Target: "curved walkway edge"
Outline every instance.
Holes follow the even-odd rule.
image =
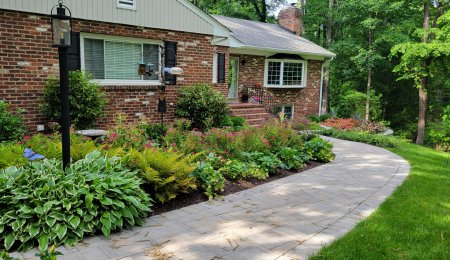
[[[110,239],[99,237],[87,238],[75,248],[61,247],[57,249],[65,255],[57,259],[234,259],[305,259],[324,245],[343,235],[350,230],[360,221],[371,214],[406,178],[410,170],[410,165],[406,160],[384,149],[364,144],[328,138],[334,144],[335,160],[328,164],[247,190],[226,196],[222,200],[205,202],[148,218],[143,227],[138,227],[112,235]],[[21,256],[34,258],[35,251],[31,251]]]

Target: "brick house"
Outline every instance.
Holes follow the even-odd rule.
[[[181,67],[184,71],[183,75],[176,77],[167,77],[166,87],[168,110],[164,117],[170,121],[175,119],[174,106],[179,88],[197,83],[208,83],[228,97],[235,114],[245,115],[251,124],[257,124],[266,118],[264,109],[267,105],[260,100],[250,99],[254,104],[239,104],[241,90],[259,86],[276,106],[295,121],[308,114],[318,114],[321,100],[322,66],[335,55],[297,35],[301,33],[301,12],[294,5],[280,12],[280,25],[268,24],[206,14],[186,0],[65,0],[64,4],[72,10],[72,45],[69,51],[69,63],[71,70],[81,69],[90,73],[106,93],[109,100],[105,117],[97,119],[100,128],[112,123],[114,115],[121,112],[126,114],[130,123],[145,120],[156,122],[160,116],[157,111],[158,97],[158,87],[161,83],[161,77],[155,73],[151,76],[142,76],[137,73],[137,64],[142,62],[156,64],[155,72],[162,69],[157,67],[163,59],[166,65]],[[51,76],[58,76],[58,52],[51,44],[50,10],[59,1],[53,0],[0,0],[0,99],[9,102],[13,107],[25,109],[25,121],[31,132],[36,131],[36,127],[47,122],[40,114],[38,107],[46,79]]]

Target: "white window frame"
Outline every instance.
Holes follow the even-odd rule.
[[[266,59],[265,63],[264,82],[264,86],[267,88],[305,88],[307,83],[307,61],[303,60],[280,59]],[[283,85],[284,63],[301,63],[303,64],[302,69],[302,84],[300,85]],[[280,84],[268,84],[268,76],[269,62],[281,62],[280,80]]]
[[[291,118],[288,120],[293,120],[294,118],[294,104],[285,104],[287,105],[282,105],[281,108],[282,108],[281,112],[285,113],[285,107],[291,107]]]
[[[213,54],[213,65],[212,67],[213,71],[212,76],[212,83],[218,83],[218,54],[219,53],[215,52]]]
[[[84,42],[85,39],[94,39],[106,41],[110,41],[126,43],[151,44],[160,46],[159,50],[161,51],[161,49],[164,43],[162,41],[145,39],[114,36],[97,34],[87,33],[80,33],[80,53],[81,69],[85,70]],[[118,86],[122,85],[133,86],[157,86],[162,85],[160,78],[160,75],[158,75],[159,80],[127,80],[105,79],[94,79],[93,81],[103,86]],[[161,63],[161,56],[159,52],[158,68],[155,71],[155,73],[161,71],[160,67]],[[136,74],[137,72],[138,64],[136,64]]]
[[[117,8],[132,10],[136,11],[137,10],[136,5],[137,0],[117,0]],[[123,3],[124,2],[126,3]]]

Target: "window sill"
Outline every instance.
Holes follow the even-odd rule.
[[[161,86],[162,84],[161,82],[157,81],[135,81],[131,80],[127,81],[123,81],[105,80],[95,80],[93,81],[101,86]]]
[[[264,85],[265,88],[270,88],[285,89],[283,88],[290,89],[302,89],[306,87],[307,86],[286,86],[282,85],[284,86],[276,85]]]

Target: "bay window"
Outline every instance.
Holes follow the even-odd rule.
[[[301,88],[305,87],[306,83],[306,67],[307,63],[303,60],[275,60],[267,59],[265,67],[265,86],[271,88]]]

